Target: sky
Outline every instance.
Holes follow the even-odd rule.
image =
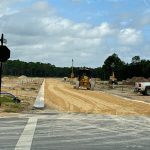
[[[150,60],[150,0],[0,0],[0,35],[2,32],[7,40],[7,45],[11,52],[11,60],[18,60],[29,62],[36,62],[49,63],[58,67],[70,67],[73,59],[74,61],[74,66],[81,67],[85,66],[94,68],[102,66],[107,57],[115,53],[117,54],[120,59],[126,63],[130,63],[133,56],[138,56],[142,59]]]

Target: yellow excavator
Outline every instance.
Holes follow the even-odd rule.
[[[91,73],[90,69],[86,68],[80,68],[78,72],[78,78],[77,79],[75,88],[78,89],[80,88],[89,89],[93,90],[95,85],[95,83],[91,78]]]

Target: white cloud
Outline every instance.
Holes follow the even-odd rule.
[[[93,37],[101,38],[108,35],[112,34],[113,30],[111,28],[108,23],[102,23],[101,25],[94,27],[90,28],[92,27],[86,27],[88,28],[84,27],[82,31],[81,29],[80,35],[84,38],[84,37],[95,38]]]
[[[5,15],[12,14],[18,12],[16,10],[12,9],[12,5],[16,4],[18,1],[22,1],[20,0],[10,0],[12,1],[8,0],[1,0],[0,3],[0,17],[4,16]]]
[[[45,1],[38,1],[37,3],[33,4],[33,8],[40,10],[45,10],[46,8],[46,11],[49,7],[48,3]]]
[[[137,45],[142,42],[142,38],[141,31],[138,31],[134,29],[130,28],[127,28],[120,30],[119,37],[120,42],[125,45]]]
[[[125,56],[131,51],[133,47],[137,48],[138,44],[143,42],[142,39],[142,31],[132,28],[119,29],[118,27],[112,27],[108,22],[103,22],[98,25],[92,26],[91,24],[83,23],[76,23],[68,19],[58,16],[54,8],[50,7],[46,1],[38,1],[30,7],[25,9],[19,10],[14,13],[5,16],[0,17],[0,33],[4,33],[6,38],[8,42],[8,46],[11,50],[11,59],[20,59],[24,61],[38,61],[42,62],[51,63],[57,66],[69,66],[71,63],[72,57],[75,61],[75,66],[82,66],[97,67],[102,65],[108,54],[116,53]],[[150,52],[146,51],[146,55]],[[11,6],[9,3],[7,6]]]

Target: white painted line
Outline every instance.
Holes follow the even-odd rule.
[[[25,127],[18,141],[14,150],[30,150],[32,142],[32,141],[34,134],[37,122],[37,118],[32,118],[34,117],[30,118],[29,119],[26,126]]]
[[[34,105],[35,108],[44,108],[44,90],[45,84],[45,80],[44,80],[42,85],[36,98]]]

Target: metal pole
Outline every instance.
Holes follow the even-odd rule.
[[[2,78],[1,80],[2,76],[2,62],[0,62],[0,97],[1,95],[1,88]]]
[[[73,65],[73,58],[72,61],[72,67],[71,78],[73,79],[74,78]]]
[[[1,96],[1,90],[2,78],[1,80],[2,76],[2,62],[0,62],[0,98]],[[4,34],[2,34],[1,37],[0,42],[1,40],[1,45],[2,47],[4,42],[5,44],[7,41],[8,40],[4,39]]]
[[[2,76],[2,62],[0,62],[0,98],[1,96],[1,88],[2,78],[1,80]],[[1,46],[3,46],[3,45],[4,37],[3,39],[4,35],[2,33],[1,40]]]
[[[73,73],[73,58],[72,60],[72,75]]]
[[[4,40],[4,35],[2,33],[1,40],[1,46],[3,46]]]

